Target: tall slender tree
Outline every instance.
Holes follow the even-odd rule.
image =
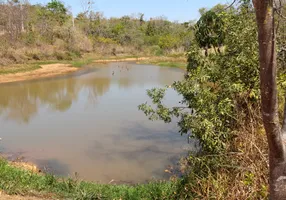
[[[286,104],[284,111],[284,119],[281,129],[278,112],[278,106],[277,83],[276,79],[277,75],[276,46],[274,12],[275,11],[274,4],[274,0],[253,0],[258,28],[259,55],[260,69],[260,82],[262,106],[262,111],[263,121],[268,141],[269,149],[270,187],[270,200],[282,200],[286,199],[286,123]]]

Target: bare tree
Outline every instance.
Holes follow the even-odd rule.
[[[81,4],[83,11],[84,14],[88,17],[89,17],[91,11],[93,11],[94,1],[92,0],[81,0]]]
[[[27,20],[27,10],[28,2],[26,1],[9,0],[5,1],[1,1],[0,7],[1,6],[0,18],[0,22],[5,34],[7,32],[10,38],[10,41],[14,41],[19,37],[20,33],[24,31],[25,29],[25,20]]]

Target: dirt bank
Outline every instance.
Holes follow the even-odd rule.
[[[52,198],[48,198],[36,197],[23,196],[15,195],[8,195],[1,193],[1,190],[0,193],[0,200],[52,200]]]
[[[64,64],[54,63],[56,64],[51,64],[39,65],[42,67],[39,69],[33,70],[31,71],[14,73],[6,74],[1,74],[0,77],[0,83],[19,82],[17,81],[31,80],[35,79],[51,77],[72,72],[79,70],[79,68],[74,67],[73,68],[71,64]],[[150,58],[146,57],[140,57],[138,58],[125,58],[111,59],[107,59],[93,60],[92,63],[100,63],[117,62],[121,62],[138,61],[147,60]]]
[[[0,84],[3,83],[15,82],[27,80],[31,80],[35,79],[51,77],[64,74],[71,72],[73,72],[79,70],[79,67],[75,67],[71,64],[57,63],[53,63],[55,64],[44,64],[39,66],[42,67],[38,69],[34,69],[30,71],[4,74],[0,74]],[[133,61],[141,63],[142,62],[146,63],[145,62],[149,63],[150,62],[147,60],[154,61],[165,61],[167,60],[171,62],[173,62],[177,59],[165,57],[138,57],[136,58],[116,58],[106,59],[92,60],[89,65],[93,63],[99,63],[120,62],[131,62]],[[1,69],[0,67],[0,71],[1,73]]]
[[[8,74],[0,75],[0,83],[16,82],[18,81],[31,80],[35,79],[42,78],[50,77],[67,73],[76,71],[78,68],[73,67],[72,68],[70,64],[48,64],[46,65],[41,65],[41,68],[32,71],[16,73],[12,74]]]

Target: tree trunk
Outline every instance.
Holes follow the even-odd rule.
[[[24,21],[23,10],[23,6],[21,0],[20,3],[20,7],[21,21],[21,32],[24,32],[25,30],[24,25]]]
[[[286,133],[286,95],[285,93],[285,98],[284,105],[285,103],[284,108],[284,115],[283,120],[282,133],[285,139]]]
[[[275,42],[275,30],[274,17],[273,0],[253,0],[256,12],[256,16],[258,27],[259,54],[260,70],[260,83],[261,91],[262,109],[263,121],[267,136],[269,148],[269,156],[270,180],[269,178],[270,186],[270,200],[282,200],[286,199],[286,162],[285,155],[286,155],[282,132],[279,121],[278,110],[277,85],[276,80],[277,70]]]
[[[205,56],[208,57],[208,47],[205,47]]]

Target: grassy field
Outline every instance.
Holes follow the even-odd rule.
[[[0,172],[1,176],[0,181],[0,190],[2,190],[6,193],[12,195],[20,195],[37,196],[50,198],[71,199],[121,199],[128,200],[147,199],[145,200],[154,199],[170,199],[176,188],[176,183],[171,181],[163,181],[151,182],[147,184],[140,184],[131,186],[127,185],[98,184],[94,183],[81,181],[74,179],[66,179],[47,174],[41,174],[15,167],[10,164],[4,159],[0,158]]]

